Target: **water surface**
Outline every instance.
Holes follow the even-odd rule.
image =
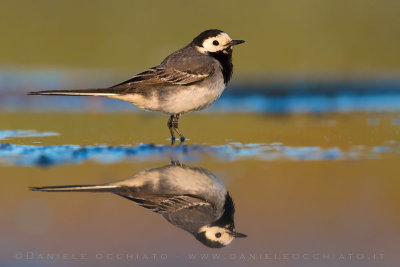
[[[400,166],[399,123],[400,113],[367,113],[275,115],[255,114],[196,114],[184,116],[182,120],[182,130],[190,139],[183,145],[171,149],[168,145],[167,117],[162,115],[121,113],[106,114],[98,113],[82,114],[60,113],[1,113],[0,120],[2,138],[0,148],[0,170],[4,185],[0,188],[1,204],[1,258],[8,267],[24,264],[77,266],[99,264],[125,265],[130,264],[203,265],[217,262],[227,266],[235,265],[334,266],[345,264],[355,266],[391,266],[398,261],[398,227],[400,220],[398,209]],[[78,184],[100,184],[128,178],[144,170],[168,165],[170,154],[176,155],[184,164],[209,170],[221,180],[235,202],[235,225],[238,230],[248,235],[246,239],[237,239],[224,249],[207,248],[187,233],[165,222],[162,217],[127,200],[111,194],[79,193],[50,193],[29,191],[27,187]],[[359,259],[350,258],[353,253],[363,256]],[[66,254],[66,259],[56,258],[60,254]]]

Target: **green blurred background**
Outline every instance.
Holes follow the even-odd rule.
[[[138,71],[158,64],[165,56],[190,42],[197,34],[206,29],[217,28],[224,30],[233,38],[247,40],[246,45],[237,49],[235,53],[236,77],[247,79],[262,76],[267,73],[274,75],[300,75],[305,76],[333,74],[342,77],[354,75],[368,76],[373,75],[398,75],[400,68],[400,0],[310,0],[226,1],[159,1],[98,0],[83,1],[73,0],[65,1],[43,0],[1,0],[0,5],[0,68],[60,68],[102,69],[121,71]]]

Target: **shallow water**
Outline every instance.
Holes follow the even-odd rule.
[[[167,117],[153,114],[121,113],[106,114],[98,113],[1,113],[0,118],[0,171],[4,184],[0,189],[1,207],[0,249],[2,264],[9,266],[29,265],[92,265],[163,264],[173,266],[190,264],[194,266],[215,263],[226,265],[337,266],[393,266],[398,260],[398,242],[400,174],[400,113],[363,113],[276,115],[254,114],[192,114],[183,116],[181,129],[189,139],[184,146],[168,147]],[[125,179],[150,168],[157,168],[169,164],[171,155],[185,165],[201,167],[214,173],[223,183],[235,203],[235,224],[237,231],[247,234],[247,238],[234,240],[229,246],[221,249],[207,248],[187,233],[165,221],[161,216],[116,195],[103,193],[74,193],[70,192],[50,193],[29,191],[27,187],[78,184],[101,184]]]

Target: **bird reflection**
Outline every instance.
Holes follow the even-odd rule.
[[[176,161],[172,161],[170,165],[145,170],[126,180],[99,185],[50,186],[46,187],[31,187],[31,190],[37,191],[60,192],[110,192],[133,201],[145,208],[160,214],[170,223],[192,234],[198,240],[208,247],[219,248],[229,245],[234,238],[246,237],[246,235],[236,232],[234,224],[234,214],[235,210],[233,201],[223,184],[214,174],[203,168],[185,166]]]

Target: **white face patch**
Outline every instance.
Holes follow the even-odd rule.
[[[202,226],[204,227],[200,228],[200,232],[205,232],[205,237],[209,240],[223,244],[225,246],[231,243],[234,238],[234,236],[226,229],[222,227],[215,226],[209,227],[211,226]]]
[[[204,54],[208,52],[212,52],[223,51],[232,40],[226,33],[221,33],[215,37],[211,37],[203,41],[202,47],[197,47],[198,51]]]

